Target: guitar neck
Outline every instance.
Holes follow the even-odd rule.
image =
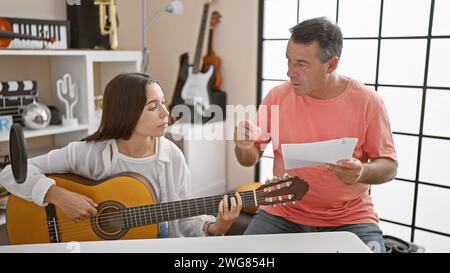
[[[11,32],[2,30],[0,30],[0,37],[11,38],[16,38],[34,40],[38,40],[42,41],[53,42],[54,38],[49,38],[36,36],[18,33]]]
[[[212,196],[179,201],[143,206],[128,208],[121,210],[127,227],[135,227],[186,218],[201,215],[217,215],[218,211],[218,206],[224,195],[219,195],[215,196]],[[243,203],[243,207],[249,207],[256,206],[258,189],[255,191],[246,191],[240,193]]]
[[[212,46],[213,40],[213,35],[214,31],[215,30],[211,29],[210,28],[209,33],[208,47],[207,54],[209,56],[211,56],[213,51],[213,44]]]
[[[204,35],[206,27],[206,23],[208,15],[209,8],[209,4],[207,3],[205,4],[204,5],[203,12],[199,35],[197,41],[196,51],[195,54],[193,67],[193,71],[196,75],[200,70],[200,61],[202,48],[204,40]]]

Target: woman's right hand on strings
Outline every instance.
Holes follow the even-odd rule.
[[[67,217],[71,220],[77,222],[86,219],[97,214],[97,204],[90,198],[80,194],[65,189],[54,185],[49,188],[44,199],[45,202],[53,204],[62,210]]]

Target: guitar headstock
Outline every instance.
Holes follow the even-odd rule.
[[[274,178],[268,181],[268,183],[264,184],[257,189],[256,190],[257,205],[270,205],[274,206],[278,204],[293,203],[298,200],[301,200],[308,190],[309,186],[305,181],[301,179],[296,176],[289,176],[287,175],[283,178]]]
[[[218,11],[213,11],[212,16],[211,14],[210,24],[210,28],[213,29],[217,26],[218,23],[220,23],[220,20],[222,16]]]

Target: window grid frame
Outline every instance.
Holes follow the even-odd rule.
[[[428,32],[426,36],[388,36],[384,37],[381,35],[382,29],[384,0],[380,0],[380,15],[378,37],[345,37],[344,40],[367,40],[369,39],[378,41],[376,69],[375,84],[365,84],[373,87],[377,92],[379,87],[414,88],[422,90],[422,95],[419,132],[418,134],[400,132],[394,131],[393,135],[401,135],[418,137],[418,148],[415,178],[414,180],[397,177],[394,179],[405,182],[414,183],[413,212],[411,224],[406,224],[384,218],[380,218],[381,221],[410,228],[411,234],[410,240],[414,243],[415,234],[415,230],[423,231],[443,236],[450,237],[450,233],[442,232],[421,227],[416,225],[417,205],[419,185],[425,185],[440,188],[444,190],[450,190],[450,186],[443,185],[419,180],[421,163],[422,143],[423,138],[430,138],[450,141],[450,137],[430,135],[423,134],[427,89],[447,90],[450,91],[450,86],[427,86],[428,76],[428,72],[430,59],[431,41],[435,39],[450,39],[450,35],[432,35],[433,20],[435,4],[435,0],[431,0],[428,27]],[[399,39],[426,39],[426,49],[424,78],[422,86],[412,85],[380,84],[379,81],[381,40]],[[264,9],[264,4],[265,0],[259,0],[258,53],[257,84],[257,105],[260,105],[262,98],[262,85],[263,81],[274,81],[285,82],[285,79],[262,78],[263,55],[263,45],[265,41],[286,41],[289,39],[281,38],[263,38]],[[255,181],[260,181],[260,163],[258,162],[255,167]],[[339,23],[339,0],[336,0],[337,7],[336,10],[336,22]],[[297,0],[297,22],[299,22],[299,9],[301,0]],[[264,155],[261,158],[273,159],[273,157]]]

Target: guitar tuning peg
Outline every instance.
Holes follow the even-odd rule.
[[[284,200],[283,199],[282,196],[279,196],[278,199],[280,201]]]
[[[283,178],[285,179],[290,177],[288,173],[285,173]]]
[[[283,206],[286,206],[286,203],[283,203]]]
[[[265,184],[271,183],[271,179],[267,178],[264,183]]]
[[[281,185],[279,183],[276,187],[276,189],[279,189],[277,190],[281,189]]]
[[[293,206],[294,205],[296,204],[296,201],[290,202]]]
[[[276,207],[278,205],[276,204],[272,204],[271,207]]]
[[[294,198],[294,195],[293,194],[289,194],[288,197],[289,201],[290,200]]]
[[[268,197],[264,199],[266,203],[267,201],[268,203],[272,202],[272,198]]]

